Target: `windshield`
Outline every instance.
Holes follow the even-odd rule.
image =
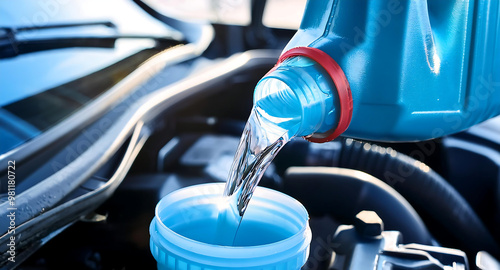
[[[63,120],[105,92],[134,70],[147,59],[172,46],[182,43],[182,34],[153,18],[132,2],[121,0],[104,1],[90,0],[78,1],[0,1],[1,14],[0,19],[0,115],[0,155],[35,137]]]

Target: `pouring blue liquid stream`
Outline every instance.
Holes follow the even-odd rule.
[[[294,137],[311,135],[316,132],[324,132],[330,130],[336,119],[333,83],[324,70],[315,62],[305,57],[295,57],[286,60],[275,70],[258,83],[254,96],[254,105],[244,130],[230,170],[224,193],[224,200],[220,207],[215,236],[217,244],[229,246],[233,245],[239,226],[252,195],[266,169],[285,144]],[[302,72],[309,75],[298,75]]]

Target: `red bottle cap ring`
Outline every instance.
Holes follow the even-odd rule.
[[[344,132],[348,127],[352,119],[353,105],[351,90],[347,79],[344,73],[338,64],[326,53],[318,49],[309,47],[296,47],[287,51],[281,55],[274,69],[287,58],[298,56],[304,56],[313,60],[325,69],[331,78],[337,90],[339,100],[340,108],[339,120],[337,126],[324,133],[314,134],[304,137],[307,141],[318,143],[322,143],[330,141],[334,139]]]

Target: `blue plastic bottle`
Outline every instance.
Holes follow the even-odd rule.
[[[261,103],[270,112],[279,113],[278,108],[285,108],[294,102],[302,104],[294,112],[304,126],[296,134],[318,142],[327,141],[347,128],[344,134],[356,138],[389,141],[410,141],[430,139],[457,132],[500,114],[500,1],[491,0],[475,1],[341,0],[315,1],[308,2],[300,28],[284,50],[285,59],[266,75],[257,86],[254,95],[256,107]],[[340,72],[328,64],[317,62],[331,60],[340,66]],[[273,92],[278,100],[262,102],[263,97],[272,98],[266,92]],[[268,90],[270,86],[280,85],[272,80],[282,81],[279,90]],[[309,52],[319,51],[325,56],[310,57]],[[308,53],[296,53],[297,47],[305,47]],[[348,81],[347,86],[343,85],[343,80]],[[274,104],[275,109],[265,105]]]

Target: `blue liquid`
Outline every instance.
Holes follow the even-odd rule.
[[[284,145],[294,136],[300,122],[300,118],[293,112],[293,108],[298,104],[293,104],[283,107],[284,111],[290,113],[285,113],[281,119],[271,112],[276,110],[269,102],[264,99],[257,102],[256,106],[254,107],[243,132],[228,178],[223,196],[223,202],[220,204],[215,236],[217,244],[221,245],[230,246],[235,245],[238,241],[239,230],[245,230],[241,225],[244,214],[254,191],[268,166]],[[253,233],[249,234],[241,232],[241,234],[250,237],[259,237]],[[264,109],[267,105],[268,110]]]
[[[335,120],[335,111],[333,107],[333,97],[328,78],[322,71],[314,72],[315,76],[307,75],[311,72],[300,72],[297,68],[307,71],[317,71],[315,62],[303,57],[295,57],[285,61],[274,71],[258,83],[254,95],[254,106],[243,132],[238,149],[235,155],[223,195],[225,201],[220,208],[216,235],[221,245],[232,245],[245,212],[253,193],[266,169],[284,145],[295,136],[308,136],[316,132],[325,132],[331,129]]]
[[[238,234],[235,238],[231,246],[253,246],[269,244],[283,240],[293,235],[293,232],[284,230],[282,226],[278,226],[264,221],[248,220],[244,220],[239,227]],[[212,218],[206,218],[208,219],[194,221],[172,228],[175,232],[190,239],[209,244],[219,245],[219,239],[214,237],[214,231],[216,230],[217,220]]]
[[[280,212],[273,206],[262,207],[262,204],[267,202],[262,201],[247,213],[246,218],[240,222],[239,213],[230,213],[227,218],[231,218],[238,217],[238,220],[228,220],[231,222],[221,223],[221,214],[227,214],[227,211],[221,211],[221,207],[231,206],[223,198],[216,196],[209,195],[205,197],[201,194],[201,199],[194,200],[195,203],[184,203],[181,201],[175,204],[176,211],[172,212],[164,212],[162,222],[173,231],[187,238],[208,244],[221,245],[221,236],[226,237],[230,243],[224,246],[252,246],[268,244],[283,240],[297,233],[298,228],[294,223],[283,216],[278,214]],[[237,229],[238,233],[235,237],[234,233],[227,231],[232,228]],[[224,228],[226,231],[219,231]]]

